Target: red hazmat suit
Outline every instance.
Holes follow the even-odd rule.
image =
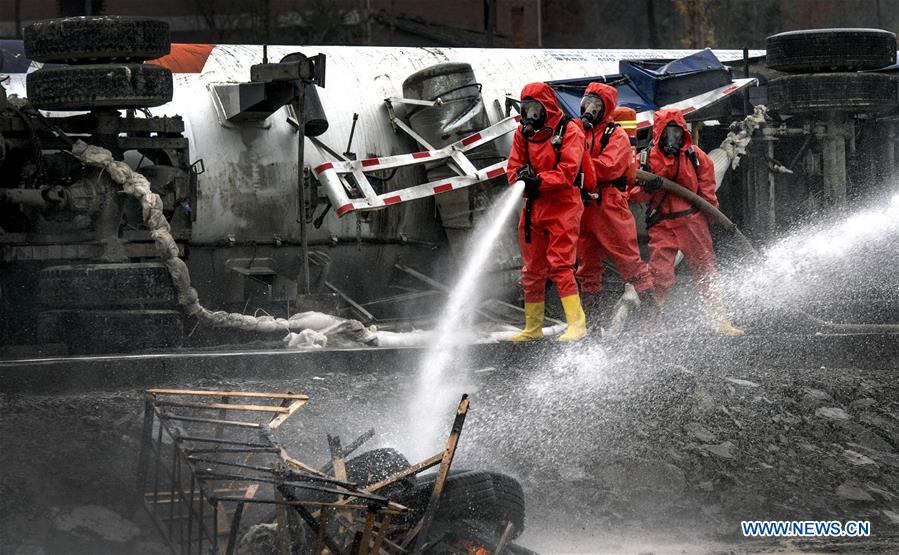
[[[649,266],[654,281],[656,298],[661,303],[675,281],[674,261],[677,251],[681,250],[701,293],[707,298],[718,298],[713,285],[716,278],[714,253],[707,218],[687,201],[662,189],[648,194],[640,185],[630,191],[630,200],[647,204],[650,259]],[[653,145],[648,157],[649,171],[675,182],[696,193],[714,206],[718,206],[715,188],[716,184],[713,162],[701,149],[693,144],[686,122],[678,110],[661,110],[655,114],[653,129]],[[666,127],[672,122],[684,130],[683,144],[675,157],[666,156],[660,147],[662,135]]]
[[[581,291],[587,293],[598,293],[602,287],[603,262],[607,257],[611,259],[625,281],[632,284],[638,293],[651,289],[653,285],[651,273],[640,255],[634,218],[628,206],[628,192],[617,189],[613,182],[624,177],[633,156],[633,151],[627,132],[620,127],[615,127],[608,137],[606,147],[602,146],[603,138],[609,125],[613,125],[618,96],[617,90],[611,86],[591,82],[584,93],[599,96],[604,105],[603,120],[590,130],[585,131],[588,152],[591,162],[591,171],[584,171],[588,192],[600,192],[599,202],[589,201],[582,216],[578,246],[578,267],[576,275]]]
[[[543,128],[529,138],[523,137],[521,127],[515,133],[507,167],[509,184],[516,182],[518,169],[529,163],[539,180],[539,197],[531,203],[531,242],[525,242],[525,209],[519,221],[519,242],[523,259],[522,280],[526,304],[544,302],[546,282],[549,278],[556,284],[560,298],[578,293],[574,272],[580,219],[583,209],[579,190],[574,184],[584,159],[585,148],[583,130],[574,122],[569,122],[562,137],[562,143],[558,154],[550,140],[562,117],[553,90],[545,83],[533,83],[523,87],[521,99],[531,98],[541,103],[546,111],[546,120]]]

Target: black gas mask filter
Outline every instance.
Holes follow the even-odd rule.
[[[584,128],[589,130],[603,120],[605,113],[605,105],[601,98],[593,94],[587,94],[582,99],[580,107],[580,118],[584,124]]]
[[[672,122],[664,129],[660,138],[660,147],[665,155],[669,157],[674,157],[679,153],[684,143],[684,129],[678,125]]]
[[[539,102],[531,98],[524,98],[521,103],[521,114],[522,134],[527,138],[532,136],[542,129],[545,125],[547,115],[545,107]]]

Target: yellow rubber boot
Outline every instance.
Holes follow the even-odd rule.
[[[560,298],[562,303],[568,325],[564,333],[557,338],[557,341],[564,342],[568,342],[580,340],[587,336],[586,321],[586,317],[581,305],[579,294],[575,294]]]
[[[733,325],[724,305],[721,299],[716,297],[712,299],[707,300],[707,308],[716,330],[719,334],[728,336],[737,337],[745,335],[746,331]]]
[[[543,325],[545,304],[543,301],[536,303],[525,303],[524,307],[525,315],[525,325],[523,330],[517,334],[507,339],[508,341],[517,342],[524,342],[536,340],[543,338],[542,325]]]

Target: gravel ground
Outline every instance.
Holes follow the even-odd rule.
[[[500,470],[522,480],[527,498],[527,523],[520,544],[544,553],[693,553],[806,552],[894,553],[899,551],[899,370],[896,362],[833,368],[812,360],[807,366],[773,367],[722,356],[703,361],[683,355],[645,355],[645,345],[637,340],[613,348],[587,344],[548,353],[538,351],[524,364],[482,366],[460,357],[439,383],[449,399],[468,391],[472,403],[455,466]],[[136,502],[135,471],[143,407],[139,390],[106,390],[87,395],[1,395],[0,447],[0,537],[5,553],[163,553],[167,552]],[[311,401],[282,427],[282,440],[299,459],[318,464],[326,461],[326,433],[339,434],[346,443],[374,425],[378,434],[366,447],[393,445],[414,456],[439,451],[441,439],[422,437],[420,429],[427,418],[439,418],[448,432],[453,407],[434,406],[433,414],[411,419],[406,408],[416,389],[417,351],[410,351],[410,366],[386,368],[376,372],[329,372],[314,368],[279,379],[205,378],[157,385],[277,391],[289,389],[309,394]],[[745,519],[871,520],[872,538],[781,542],[743,539],[738,523]]]

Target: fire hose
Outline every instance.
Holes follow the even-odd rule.
[[[757,255],[758,254],[748,239],[730,219],[714,206],[706,200],[695,193],[671,180],[662,177],[641,169],[637,169],[636,177],[639,182],[648,182],[657,178],[661,179],[661,188],[686,200],[706,215],[713,221],[717,223],[733,234],[743,246]]]
[[[712,221],[722,226],[735,237],[742,246],[756,258],[760,257],[759,253],[748,239],[731,220],[712,204],[695,193],[673,181],[638,168],[636,175],[637,181],[645,183],[657,178],[661,179],[661,188],[686,200],[708,217]],[[869,333],[873,332],[888,333],[899,333],[899,324],[847,324],[831,322],[810,314],[803,309],[793,306],[795,310],[804,317],[816,325],[837,331],[852,333],[852,332]]]

